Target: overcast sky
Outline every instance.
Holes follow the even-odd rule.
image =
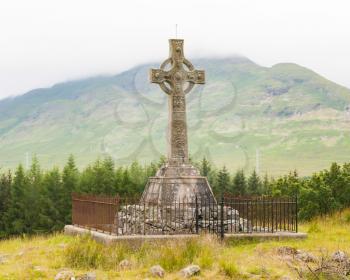
[[[178,23],[178,38],[185,38],[185,54],[189,57],[211,56],[215,55],[224,56],[238,54],[246,56],[260,65],[269,66],[281,62],[294,62],[312,69],[329,79],[350,88],[350,1],[346,0],[323,1],[319,0],[232,0],[228,1],[212,0],[173,1],[163,0],[141,1],[131,0],[113,1],[97,0],[0,0],[0,98],[23,93],[31,89],[50,86],[63,81],[100,74],[115,74],[140,63],[164,59],[168,54],[168,38],[175,38],[175,24]]]

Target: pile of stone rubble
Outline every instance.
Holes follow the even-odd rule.
[[[116,218],[116,230],[119,235],[148,234],[182,234],[195,233],[198,228],[198,233],[207,231],[214,232],[219,232],[221,228],[221,208],[216,205],[206,206],[204,207],[200,206],[196,207],[187,205],[184,207],[180,205],[167,205],[163,206],[155,205],[144,205],[135,204],[122,206]],[[225,232],[229,233],[242,232],[252,232],[254,229],[250,221],[241,217],[238,211],[226,205],[223,209],[222,222]]]

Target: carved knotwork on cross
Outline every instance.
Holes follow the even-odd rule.
[[[184,41],[181,39],[169,39],[170,49],[170,56],[161,64],[160,69],[150,69],[150,79],[152,83],[157,83],[165,93],[169,95],[169,132],[168,136],[169,140],[168,145],[168,158],[170,164],[175,164],[188,163],[188,146],[187,135],[186,112],[185,94],[189,93],[195,84],[205,84],[205,72],[202,70],[196,70],[192,64],[184,57],[183,46]]]

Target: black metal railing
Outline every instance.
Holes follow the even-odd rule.
[[[279,232],[283,231],[288,232],[297,232],[297,203],[296,198],[282,197],[275,198],[273,197],[242,197],[224,196],[224,203],[225,207],[229,207],[238,211],[239,215],[244,221],[241,225],[240,231],[245,232]],[[227,231],[231,232],[234,230],[230,229]]]
[[[217,234],[222,237],[226,234],[247,233],[260,232],[258,233],[292,232],[298,232],[297,207],[297,198],[251,197],[238,197],[227,194],[216,200],[209,197],[198,197],[165,203],[149,203],[137,197],[127,198],[72,194],[72,214],[73,224],[118,235],[148,235],[171,234],[189,234],[210,233]]]
[[[100,196],[85,194],[72,194],[72,224],[77,225],[92,229],[98,230],[111,233],[115,233],[117,228],[116,219],[116,213],[118,213],[119,201],[119,197],[114,197]]]

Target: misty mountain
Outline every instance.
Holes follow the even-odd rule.
[[[308,69],[295,64],[283,63],[268,67],[262,67],[244,57],[231,57],[227,58],[208,58],[193,60],[195,67],[206,71],[206,85],[197,87],[187,95],[187,114],[189,130],[189,145],[191,157],[196,160],[206,156],[218,166],[225,165],[231,169],[244,168],[248,171],[257,167],[261,173],[279,174],[295,168],[304,175],[326,167],[333,161],[349,161],[350,141],[350,90],[326,79]],[[26,155],[36,155],[44,167],[62,166],[70,153],[75,154],[79,166],[84,166],[99,157],[110,155],[116,160],[117,164],[127,164],[137,159],[143,163],[158,159],[160,155],[166,153],[167,97],[156,84],[150,84],[148,80],[148,69],[159,65],[139,65],[115,76],[100,76],[57,84],[50,88],[35,89],[21,96],[0,100],[0,166],[12,168],[20,162],[25,163]]]

